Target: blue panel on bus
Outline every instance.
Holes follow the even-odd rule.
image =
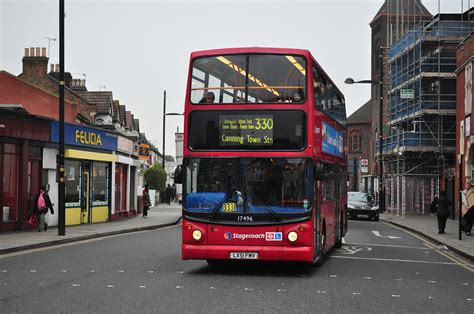
[[[322,127],[322,151],[329,154],[340,157],[343,157],[344,154],[343,149],[343,137],[342,133],[331,126],[325,122],[323,122]]]

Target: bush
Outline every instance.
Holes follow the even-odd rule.
[[[160,164],[155,164],[155,165],[147,169],[144,174],[144,178],[146,183],[149,184],[149,189],[159,190],[163,191],[165,189],[166,179],[166,174],[164,170],[161,166]]]

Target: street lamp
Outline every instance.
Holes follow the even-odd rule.
[[[358,83],[366,84],[379,85],[380,93],[379,92],[380,97],[379,102],[379,136],[379,180],[378,184],[379,196],[379,207],[381,212],[385,212],[385,197],[384,193],[383,172],[383,134],[382,130],[383,120],[383,75],[380,76],[380,81],[372,80],[365,80],[355,81],[351,78],[347,78],[343,83],[350,84],[360,84]],[[382,61],[382,68],[383,66],[383,60],[381,57]]]
[[[165,139],[166,129],[165,125],[166,121],[166,116],[175,116],[184,115],[184,113],[166,113],[166,89],[164,92],[163,111],[163,136],[162,143],[163,141],[162,154],[162,168],[165,169]]]

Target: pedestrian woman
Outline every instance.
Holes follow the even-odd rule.
[[[151,206],[151,202],[149,193],[148,184],[145,184],[143,192],[143,217],[147,217],[147,213],[150,206]]]
[[[437,212],[438,226],[439,234],[444,234],[445,232],[446,222],[449,216],[450,212],[451,201],[448,199],[445,191],[441,191],[439,197],[438,201]]]
[[[53,206],[49,197],[48,192],[45,186],[42,186],[39,191],[35,197],[34,202],[34,214],[38,215],[39,226],[38,230],[39,232],[48,230],[47,229],[47,224],[45,221],[45,217],[49,209],[53,215],[54,211]]]

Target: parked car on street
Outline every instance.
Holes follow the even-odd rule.
[[[361,192],[350,191],[348,194],[348,213],[350,218],[363,218],[371,220],[372,219],[378,222],[379,218],[379,205],[371,195],[367,193]]]

